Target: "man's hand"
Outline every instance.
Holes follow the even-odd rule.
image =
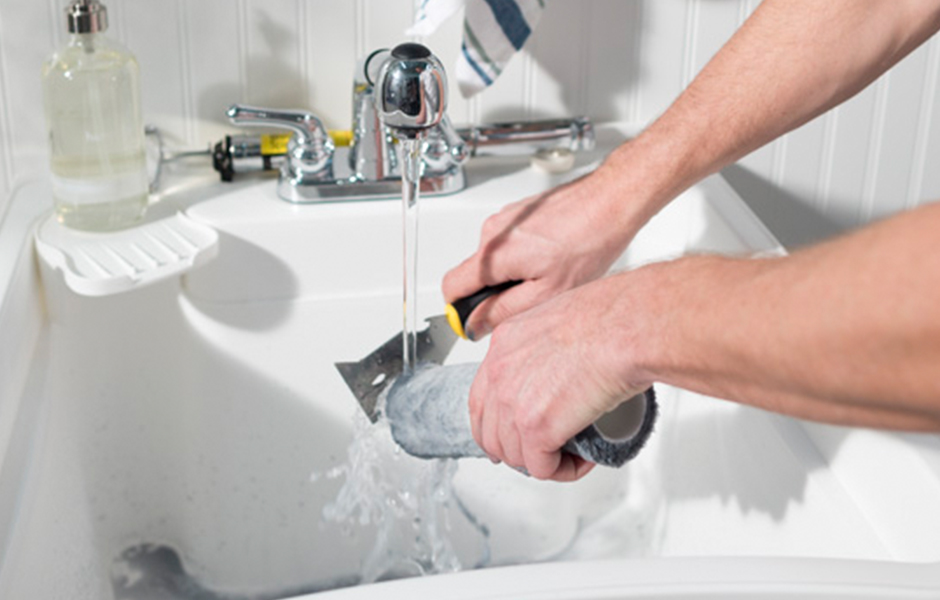
[[[855,426],[927,431],[940,431],[940,385],[936,373],[940,358],[940,257],[935,248],[940,219],[939,202],[888,219],[843,237],[778,258],[747,259],[700,255],[657,263],[588,283],[503,322],[495,331],[470,393],[470,414],[475,440],[493,458],[524,469],[537,478],[567,481],[582,477],[592,465],[559,452],[564,443],[606,412],[656,382],[810,420]]]
[[[559,451],[565,442],[619,404],[650,385],[638,375],[637,362],[627,348],[642,348],[638,323],[627,319],[609,320],[614,305],[623,303],[628,296],[642,293],[640,276],[631,277],[633,292],[623,288],[624,275],[594,282],[563,294],[531,310],[506,320],[495,331],[486,357],[473,384],[469,400],[472,428],[476,441],[492,459],[525,469],[535,478],[568,481],[579,479],[593,468],[593,464]]]
[[[451,302],[470,295],[485,287],[516,280],[524,283],[484,301],[473,312],[466,325],[469,338],[479,340],[505,320],[557,295],[601,276],[621,254],[648,215],[631,215],[629,197],[639,191],[629,189],[628,177],[616,176],[603,167],[593,173],[570,183],[509,205],[487,219],[483,227],[478,250],[461,264],[446,274],[443,283],[444,300]],[[637,207],[646,207],[645,203],[637,202]]]

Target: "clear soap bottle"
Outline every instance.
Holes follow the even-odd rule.
[[[143,216],[148,202],[148,183],[144,144],[144,129],[140,110],[139,67],[133,55],[119,44],[104,35],[108,25],[106,8],[96,0],[75,0],[66,10],[69,36],[68,45],[55,53],[44,65],[42,72],[44,105],[49,134],[53,194],[58,218],[64,225],[78,229],[100,231],[119,229],[131,225]]]

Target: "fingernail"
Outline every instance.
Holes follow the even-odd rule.
[[[467,337],[470,341],[476,341],[479,339],[481,339],[490,333],[489,329],[485,327],[481,329],[469,329],[469,328],[465,330]]]

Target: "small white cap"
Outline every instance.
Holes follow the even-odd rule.
[[[574,167],[575,161],[575,156],[573,152],[566,148],[541,149],[533,155],[531,159],[532,166],[540,170],[550,174],[558,174],[568,172]]]

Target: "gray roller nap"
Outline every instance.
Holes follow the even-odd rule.
[[[469,391],[479,365],[475,363],[446,366],[423,363],[412,372],[400,376],[391,387],[387,395],[385,412],[390,423],[393,439],[409,454],[422,458],[457,458],[486,456],[472,438],[468,407]],[[563,447],[565,451],[600,465],[619,467],[636,456],[652,432],[657,413],[657,405],[654,392],[651,388],[621,405],[578,434]]]

